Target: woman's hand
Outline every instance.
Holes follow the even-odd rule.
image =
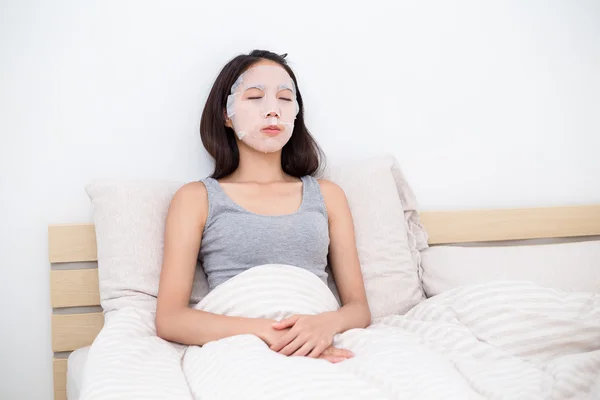
[[[285,334],[280,337],[275,343],[270,346],[272,350],[288,356],[307,356],[312,358],[316,358],[320,357],[322,353],[332,345],[334,335],[338,333],[338,315],[335,312],[331,313],[324,313],[316,315],[294,315],[279,322],[273,324],[273,328],[278,331],[289,330]]]
[[[278,322],[272,320],[257,320],[258,326],[256,330],[256,335],[270,347],[279,341],[284,336],[288,333],[289,329],[275,329],[274,324]]]

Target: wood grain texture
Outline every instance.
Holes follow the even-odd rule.
[[[71,351],[83,347],[91,345],[94,340],[100,331],[104,324],[104,317],[102,312],[93,312],[95,313],[68,314],[52,315],[52,346],[54,352],[67,351]]]
[[[421,212],[421,220],[429,236],[429,244],[442,244],[512,240],[587,236],[600,235],[600,205],[590,205],[586,206],[534,208],[455,211]]]
[[[54,392],[54,400],[67,400],[66,382],[67,380],[67,358],[53,358],[53,370]]]
[[[64,224],[62,225],[48,225],[48,239],[49,259],[51,263],[77,262],[86,261],[97,261],[97,251],[95,229],[94,224]]]
[[[51,270],[51,303],[53,308],[64,307],[91,306],[95,306],[100,305],[100,300],[98,276],[98,268],[92,268],[90,269],[56,270]]]
[[[430,237],[430,244],[509,240],[561,237],[588,236],[600,234],[600,205],[589,205],[585,206],[482,210],[454,211],[430,211],[420,212],[421,219],[427,230]],[[94,224],[78,224],[52,225],[48,227],[49,239],[49,255],[51,263],[90,261],[97,261],[97,248]]]

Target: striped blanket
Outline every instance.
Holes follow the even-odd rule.
[[[90,350],[84,374],[81,399],[328,399],[600,399],[600,295],[591,293],[568,293],[541,287],[525,282],[500,282],[459,288],[422,302],[403,316],[393,316],[375,321],[368,329],[355,329],[336,336],[334,345],[352,350],[356,356],[337,365],[323,360],[283,356],[273,352],[254,335],[241,335],[209,343],[202,347],[174,345],[156,337],[152,312],[126,308],[107,315],[105,326]],[[227,315],[280,319],[294,313],[308,314],[334,310],[339,306],[328,288],[313,274],[295,267],[268,265],[248,270],[218,287],[201,301],[195,308]]]

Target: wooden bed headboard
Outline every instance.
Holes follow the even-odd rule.
[[[98,282],[96,238],[94,224],[69,224],[65,225],[49,225],[48,230],[49,259],[51,266],[51,304],[53,308],[52,323],[52,348],[55,355],[53,360],[55,400],[66,400],[66,378],[68,353],[79,348],[91,345],[104,323],[100,302]],[[429,244],[434,245],[455,243],[486,242],[513,240],[579,237],[600,235],[600,205],[586,205],[584,206],[487,210],[422,212],[420,216],[429,236]],[[77,307],[96,307],[97,311],[83,312]],[[81,263],[92,263],[82,269]],[[65,269],[70,263],[73,269]]]

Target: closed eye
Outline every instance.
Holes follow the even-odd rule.
[[[290,102],[293,100],[289,98],[280,97],[279,99],[282,100]]]
[[[249,100],[255,100],[260,99],[263,97],[261,96],[254,96],[252,97],[248,97]]]

